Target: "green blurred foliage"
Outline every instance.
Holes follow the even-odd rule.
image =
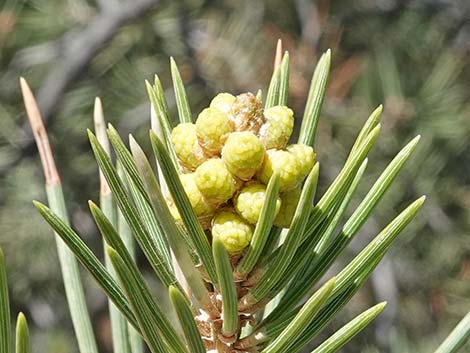
[[[351,254],[356,252],[410,200],[421,194],[429,195],[420,220],[409,229],[366,289],[361,292],[338,320],[338,325],[367,305],[387,298],[390,303],[384,318],[351,343],[343,352],[428,352],[470,308],[470,143],[470,106],[468,56],[470,45],[470,7],[466,1],[342,1],[338,0],[250,1],[162,1],[131,24],[123,26],[101,47],[63,92],[54,108],[47,116],[47,124],[74,226],[97,253],[101,253],[101,243],[86,207],[86,199],[98,199],[97,169],[87,141],[85,129],[92,127],[92,106],[95,95],[103,99],[106,117],[125,135],[132,130],[147,148],[149,109],[144,82],[158,72],[166,88],[173,119],[177,116],[169,76],[169,55],[176,58],[185,82],[194,114],[198,113],[216,92],[228,91],[236,93],[266,89],[272,70],[274,46],[280,36],[291,56],[290,105],[301,115],[314,65],[319,53],[331,46],[333,53],[333,67],[319,132],[317,147],[322,167],[322,189],[334,178],[363,121],[378,104],[384,103],[383,129],[381,138],[372,154],[360,194],[364,194],[385,165],[404,144],[419,133],[422,139],[417,152],[351,248]],[[98,16],[119,7],[119,0],[88,1],[84,0],[4,0],[0,5],[0,240],[6,254],[14,313],[22,309],[30,317],[36,352],[71,352],[72,332],[62,288],[52,233],[31,206],[31,199],[45,200],[39,160],[26,125],[18,83],[18,76],[25,76],[35,91],[39,91],[45,81],[60,65],[66,45]],[[103,351],[110,348],[105,298],[86,275],[90,306]]]

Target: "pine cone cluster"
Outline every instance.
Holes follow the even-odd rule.
[[[211,102],[209,107],[202,110],[195,123],[181,123],[174,128],[171,134],[171,141],[183,173],[180,177],[184,188],[193,209],[204,228],[211,231],[213,237],[218,237],[232,254],[241,252],[249,243],[266,197],[266,186],[274,173],[278,173],[281,193],[276,203],[274,226],[284,228],[289,228],[300,196],[300,185],[313,167],[315,159],[315,154],[311,146],[299,144],[287,145],[294,126],[294,112],[286,106],[274,106],[264,110],[261,101],[250,92],[234,96],[228,93],[219,93]],[[176,220],[182,221],[173,202],[169,197],[168,202]]]

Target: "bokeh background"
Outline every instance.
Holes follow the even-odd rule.
[[[349,250],[337,265],[337,269],[354,254],[409,201],[422,194],[428,195],[427,203],[416,221],[408,228],[367,284],[329,329],[334,329],[365,307],[381,300],[389,300],[388,309],[364,333],[349,344],[342,352],[383,352],[418,353],[431,351],[450,329],[470,308],[470,211],[470,2],[466,0],[353,0],[265,0],[226,1],[204,0],[168,1],[149,0],[0,0],[0,243],[6,255],[14,317],[19,310],[26,312],[32,327],[34,353],[77,352],[66,305],[53,236],[33,208],[31,199],[45,200],[39,159],[26,122],[18,85],[19,76],[25,76],[36,93],[45,118],[62,179],[73,225],[98,254],[102,252],[100,239],[87,210],[87,199],[97,199],[98,189],[97,169],[84,130],[92,126],[92,106],[95,95],[103,99],[106,117],[125,135],[132,131],[147,146],[149,107],[144,82],[158,72],[167,88],[167,98],[176,117],[167,59],[173,55],[180,66],[194,112],[200,111],[218,91],[238,93],[266,89],[272,70],[275,42],[280,37],[291,56],[290,104],[301,117],[313,68],[319,55],[329,47],[334,54],[328,93],[319,127],[318,152],[322,167],[321,185],[322,191],[336,175],[362,123],[378,104],[384,103],[383,130],[373,153],[359,194],[363,195],[376,177],[401,146],[417,134],[423,135],[419,148]],[[84,274],[89,302],[102,352],[110,352],[109,325],[105,298],[88,275]]]

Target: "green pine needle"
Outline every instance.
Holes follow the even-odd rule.
[[[468,313],[457,325],[449,335],[434,353],[455,353],[461,349],[466,344],[470,337],[470,313]]]
[[[2,249],[0,247],[0,352],[11,353],[11,332],[10,313],[10,309],[8,289],[5,261]]]
[[[29,332],[28,326],[26,318],[23,313],[20,312],[17,318],[16,333],[16,348],[15,353],[30,353],[31,349],[30,341]]]
[[[326,340],[318,347],[310,353],[332,353],[336,352],[363,329],[382,312],[387,302],[383,302],[367,310],[355,318],[344,326],[334,334]]]
[[[192,123],[192,115],[189,103],[182,79],[178,68],[174,59],[171,56],[170,60],[170,64],[171,72],[173,83],[177,106],[179,115],[180,123]]]
[[[240,301],[242,308],[247,308],[257,303],[267,295],[280,279],[286,270],[293,257],[298,246],[302,238],[302,234],[305,228],[313,203],[313,198],[315,194],[319,175],[319,164],[317,163],[312,169],[305,182],[299,202],[293,220],[286,237],[286,240],[281,249],[276,261],[271,265],[265,274],[251,290],[248,294],[243,297]]]
[[[299,136],[298,143],[306,144],[312,146],[314,146],[316,131],[324,98],[326,93],[326,87],[328,80],[331,62],[331,53],[329,49],[321,56],[313,74],[304,113],[300,132]]]
[[[137,319],[141,331],[146,342],[152,353],[163,353],[168,352],[159,333],[158,325],[149,308],[147,300],[148,293],[145,293],[139,286],[131,272],[117,252],[108,246],[108,254],[125,290]],[[180,351],[185,353],[185,350]],[[172,350],[175,351],[174,346]]]
[[[172,163],[167,151],[162,143],[155,134],[151,130],[150,137],[154,152],[161,168],[172,196],[195,248],[213,284],[217,284],[217,278],[214,261],[210,245],[206,235],[203,230],[202,227],[193,211],[186,193],[185,193],[177,172]]]
[[[269,237],[275,215],[275,205],[277,201],[279,193],[279,173],[274,173],[268,184],[266,192],[266,197],[260,213],[259,220],[257,224],[251,241],[247,251],[238,265],[235,273],[236,277],[243,278],[252,270],[258,261],[260,256]]]
[[[235,334],[238,327],[237,293],[235,285],[229,256],[222,242],[218,238],[214,238],[212,246],[218,278],[219,278],[219,289],[222,299],[222,316],[223,322],[222,331],[225,337],[231,337]]]
[[[34,201],[34,205],[41,215],[55,231],[56,233],[88,270],[108,296],[127,318],[131,323],[137,327],[135,319],[122,291],[120,287],[101,263],[83,241],[61,218],[40,202]]]
[[[188,347],[191,353],[206,353],[206,351],[194,318],[190,303],[185,296],[180,290],[175,287],[169,286],[169,296],[172,304],[177,314],[179,321],[188,343]]]
[[[313,319],[328,298],[335,285],[335,278],[332,278],[319,289],[305,304],[296,316],[291,320],[289,325],[283,330],[279,336],[262,351],[262,353],[282,353],[287,351],[289,347],[297,338],[301,336],[304,330]]]
[[[100,167],[112,191],[118,205],[124,217],[155,272],[161,281],[167,286],[174,285],[178,285],[175,277],[170,268],[168,263],[159,251],[156,243],[156,239],[152,236],[141,217],[136,207],[129,198],[125,187],[110,159],[92,132],[88,131],[90,141],[94,153]],[[143,185],[139,185],[139,191],[144,188]]]

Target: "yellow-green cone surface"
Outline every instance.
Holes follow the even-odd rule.
[[[256,136],[251,132],[245,131],[243,132],[235,132],[230,134],[222,150],[222,158],[230,172],[237,177],[243,180],[248,180],[252,178],[263,162],[265,151],[264,147]]]
[[[255,225],[258,221],[261,209],[266,199],[266,186],[262,184],[258,183],[254,183],[246,186],[242,189],[236,198],[234,204],[236,211],[247,221],[251,224]],[[276,205],[275,216],[278,213],[281,206],[281,202],[280,198],[276,201]]]
[[[315,160],[315,154],[313,148],[310,146],[302,144],[292,144],[287,147],[287,151],[295,156],[300,167],[300,172],[302,179],[306,177],[309,173],[313,167]]]
[[[283,150],[276,150],[272,149],[267,151],[263,164],[258,174],[259,179],[266,185],[275,171],[279,172],[280,180],[280,190],[285,191],[294,188],[300,181],[301,176],[300,173],[300,166],[293,154]]]
[[[227,93],[219,93],[218,95],[213,98],[210,104],[210,108],[214,108],[228,114],[231,110],[232,104],[236,101],[236,97],[231,94]]]
[[[215,203],[223,203],[232,197],[236,189],[236,182],[223,161],[219,158],[214,158],[206,161],[198,167],[195,173],[195,180],[197,187],[204,197]]]
[[[264,117],[263,112],[262,102],[258,99],[251,93],[245,93],[237,96],[231,107],[230,117],[234,124],[236,131],[250,131],[258,135],[259,130],[261,126],[265,121]]]
[[[180,123],[172,131],[171,136],[171,140],[176,154],[181,165],[190,171],[195,169],[207,159],[207,157],[198,142],[196,130],[196,126],[191,123]]]
[[[196,122],[196,130],[199,143],[208,154],[215,155],[219,155],[229,133],[233,131],[233,125],[227,114],[216,108],[206,108],[200,113]]]
[[[236,253],[241,251],[249,245],[253,234],[253,227],[241,218],[240,216],[233,212],[227,211],[221,211],[214,219],[212,225],[212,236],[221,240],[229,253]]]
[[[179,223],[182,223],[182,219],[180,214],[175,204],[173,199],[170,197],[169,196],[166,200],[168,206],[171,214],[175,220],[176,221]]]
[[[195,173],[189,173],[180,175],[180,179],[182,183],[184,189],[187,195],[193,210],[204,229],[210,228],[210,223],[215,211],[215,207],[203,196],[197,187],[195,180]],[[170,196],[167,200],[170,212],[178,223],[182,223],[182,220],[178,210],[172,198]]]
[[[203,216],[208,216],[214,214],[214,208],[205,198],[198,188],[196,182],[195,173],[189,173],[180,175],[180,179],[193,209],[195,213],[198,217]]]
[[[294,112],[286,106],[275,106],[264,110],[262,102],[251,93],[246,93],[235,96],[228,93],[221,93],[213,98],[209,107],[201,111],[195,124],[185,123],[177,125],[172,131],[171,138],[178,160],[187,174],[181,175],[181,180],[194,212],[205,229],[210,229],[213,225],[212,234],[222,236],[227,249],[232,253],[240,251],[249,244],[253,230],[259,219],[261,210],[266,198],[266,186],[275,171],[279,172],[280,182],[280,195],[276,203],[274,226],[288,228],[292,221],[301,192],[301,183],[311,170],[315,162],[315,152],[311,146],[300,144],[287,145],[294,127]],[[170,197],[168,204],[172,213],[177,221],[182,222],[179,213]]]
[[[274,220],[273,224],[278,227],[283,228],[289,228],[295,213],[297,205],[299,201],[301,193],[300,187],[285,192],[280,195],[281,200],[281,204],[280,209],[277,215]]]
[[[266,121],[261,127],[259,133],[260,139],[266,149],[283,149],[286,145],[292,133],[294,125],[294,118],[293,111],[289,108],[285,106],[275,106],[265,110],[264,114]]]

